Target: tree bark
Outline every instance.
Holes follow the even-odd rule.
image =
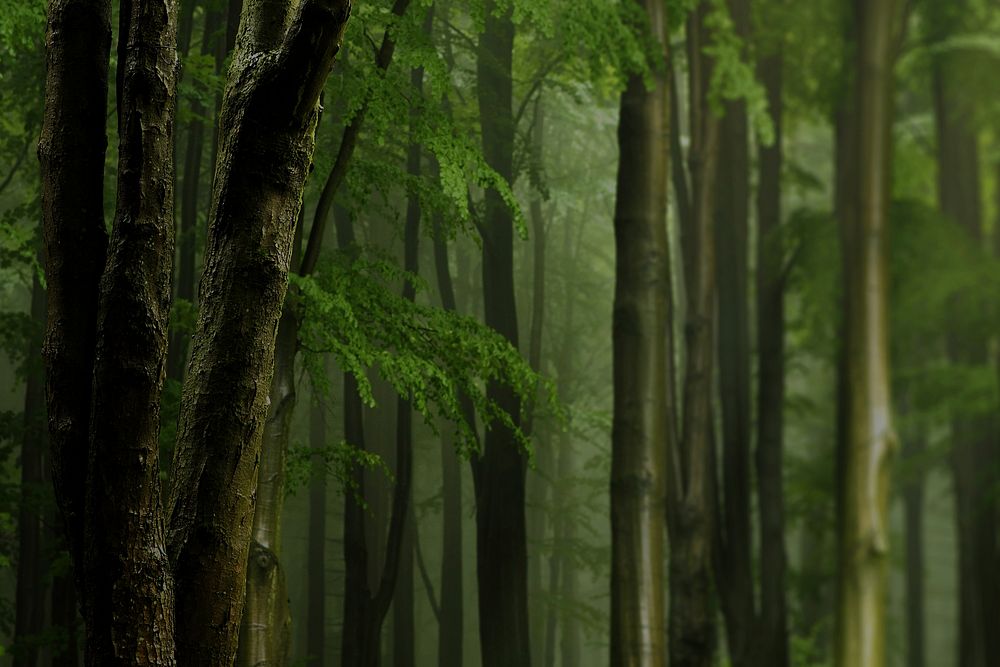
[[[312,460],[312,473],[310,478],[309,493],[308,557],[307,644],[306,652],[310,659],[309,666],[322,667],[326,662],[326,472],[320,452],[327,446],[326,435],[326,408],[315,393],[310,408],[310,444],[315,453]]]
[[[855,76],[854,134],[851,138],[857,159],[853,171],[854,216],[842,218],[844,301],[844,354],[841,366],[841,448],[838,481],[838,589],[835,631],[835,665],[856,667],[877,667],[885,663],[885,604],[888,558],[888,507],[891,461],[896,445],[892,426],[888,338],[888,221],[890,186],[892,99],[892,43],[896,13],[894,0],[866,0],[855,5],[858,42]]]
[[[46,481],[44,473],[44,454],[46,447],[44,374],[37,359],[41,341],[33,336],[27,347],[27,375],[25,391],[20,461],[21,469],[18,526],[17,576],[15,597],[16,603],[13,654],[13,667],[34,667],[37,662],[39,633],[43,630],[45,618],[44,593],[47,589],[42,577],[47,564],[43,557],[43,489]],[[36,274],[32,286],[30,315],[33,322],[43,322],[47,309],[45,291]]]
[[[475,460],[473,473],[477,500],[476,509],[480,644],[483,667],[531,666],[527,592],[527,558],[525,512],[525,460],[511,430],[496,424],[487,431],[482,454]],[[484,156],[488,164],[505,180],[512,182],[514,138],[512,67],[514,29],[510,7],[506,8],[497,16],[493,2],[487,2],[485,28],[479,39],[477,57],[477,94]],[[513,276],[513,224],[510,209],[495,189],[489,189],[485,196],[483,252],[483,293],[486,324],[501,334],[516,348],[518,344],[518,329]],[[518,423],[521,405],[512,389],[496,382],[488,382],[486,395]]]
[[[645,0],[638,3],[648,18],[658,46],[652,67],[653,85],[648,88],[642,76],[632,74],[622,95],[618,135],[620,153],[615,208],[616,279],[613,318],[613,364],[614,410],[612,434],[611,503],[612,552],[610,665],[636,667],[654,667],[666,665],[666,633],[663,578],[666,483],[665,449],[671,445],[667,386],[672,367],[669,318],[671,290],[666,218],[668,165],[668,87],[662,68],[666,61],[667,43],[665,6],[660,0]]]
[[[767,95],[769,113],[774,129],[774,144],[759,148],[759,180],[757,196],[758,237],[757,242],[757,290],[758,372],[757,441],[756,464],[760,521],[760,625],[757,637],[759,665],[773,667],[789,667],[787,589],[787,564],[783,478],[785,378],[785,361],[784,258],[778,234],[782,219],[781,175],[783,160],[783,56],[781,44],[758,62],[758,74]]]
[[[311,163],[318,99],[340,45],[350,10],[350,0],[303,0],[283,37],[275,44],[251,24],[274,18],[245,9],[220,121],[224,129],[216,171],[198,323],[182,399],[171,496],[169,548],[177,579],[178,660],[185,665],[226,665],[235,654],[244,599],[258,461],[274,359],[275,336],[285,294],[293,239],[303,185]]]

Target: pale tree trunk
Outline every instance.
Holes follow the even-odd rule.
[[[527,561],[525,511],[525,460],[511,430],[497,423],[486,434],[481,455],[472,463],[476,490],[477,566],[480,644],[483,667],[531,666],[527,592]],[[512,64],[514,36],[511,8],[504,8],[498,16],[493,2],[487,3],[484,32],[480,35],[477,54],[477,94],[484,158],[500,177],[510,182],[513,176],[514,129]],[[513,274],[513,224],[510,209],[495,189],[487,190],[482,242],[484,311],[486,324],[505,337],[515,348],[519,345]],[[511,388],[491,381],[487,386],[487,396],[518,425],[521,404]]]
[[[610,664],[632,667],[663,667],[667,658],[663,568],[665,552],[666,448],[672,445],[668,413],[668,378],[672,372],[670,316],[671,285],[666,221],[668,162],[668,88],[660,65],[665,63],[667,43],[665,6],[660,0],[644,0],[638,4],[647,16],[659,46],[657,56],[661,62],[653,63],[653,86],[648,88],[641,75],[631,75],[622,96],[618,133],[620,152],[615,208],[616,275],[613,324],[613,363],[614,411],[612,437],[611,502],[612,555]]]
[[[867,0],[856,3],[857,46],[853,135],[854,153],[858,158],[853,169],[854,214],[841,219],[844,287],[843,359],[841,363],[840,454],[838,469],[838,586],[834,646],[835,664],[842,667],[879,667],[885,663],[885,620],[889,537],[888,514],[891,461],[896,445],[892,424],[888,340],[888,204],[890,193],[893,41],[896,13],[894,0]]]

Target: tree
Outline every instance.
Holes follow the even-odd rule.
[[[215,184],[199,321],[182,402],[168,513],[161,510],[157,441],[160,391],[164,374],[173,246],[172,145],[176,58],[175,2],[122,3],[118,77],[119,181],[116,212],[110,243],[103,229],[102,192],[111,7],[107,0],[52,0],[48,14],[48,70],[40,154],[49,308],[45,350],[54,484],[75,568],[87,628],[89,664],[228,664],[234,659],[243,599],[255,477],[265,405],[260,386],[269,384],[273,361],[274,333],[285,291],[294,220],[311,159],[317,101],[346,27],[350,2],[306,0],[294,12],[284,3],[247,10],[220,122],[224,129]]]
[[[618,135],[620,155],[615,206],[616,277],[613,327],[614,391],[614,415],[612,435],[611,504],[612,550],[611,665],[660,666],[666,664],[664,592],[663,572],[666,489],[666,450],[671,444],[673,427],[667,411],[672,365],[669,322],[670,272],[666,224],[667,182],[668,93],[664,71],[667,44],[665,6],[658,0],[639,2],[658,48],[650,65],[653,86],[648,89],[641,73],[632,74],[622,95]]]
[[[891,462],[896,443],[892,422],[888,336],[888,204],[890,193],[893,49],[897,15],[894,0],[871,0],[855,4],[857,52],[854,68],[854,109],[848,137],[855,160],[847,188],[853,200],[841,219],[843,262],[843,345],[840,369],[840,436],[838,460],[838,584],[836,610],[835,663],[842,666],[877,667],[885,662],[885,605],[889,543],[888,510]]]

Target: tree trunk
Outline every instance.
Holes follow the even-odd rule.
[[[853,172],[854,215],[842,219],[844,295],[844,354],[841,366],[841,448],[838,481],[838,596],[836,609],[835,664],[845,667],[878,667],[885,662],[885,604],[888,558],[888,509],[891,460],[896,444],[892,426],[888,343],[887,220],[890,183],[892,100],[892,40],[896,15],[894,0],[866,0],[855,5],[858,41],[855,77],[854,133],[851,139],[857,159]]]
[[[782,217],[781,178],[783,159],[783,56],[781,44],[759,61],[758,74],[767,95],[769,113],[774,129],[774,144],[759,148],[759,180],[757,196],[758,235],[757,240],[757,291],[758,389],[756,469],[760,519],[760,627],[756,637],[758,662],[763,667],[789,667],[787,589],[787,565],[783,479],[785,368],[784,258],[779,233]]]
[[[43,490],[45,483],[43,460],[46,446],[45,411],[45,392],[43,370],[37,362],[41,339],[33,336],[29,342],[26,358],[28,364],[24,403],[23,424],[20,459],[21,468],[18,524],[18,537],[15,626],[14,630],[13,667],[34,667],[37,663],[39,634],[43,630],[45,615],[43,573],[47,565],[43,558]],[[33,280],[30,315],[33,322],[43,322],[47,310],[45,291],[36,274]]]
[[[462,481],[459,457],[455,449],[454,431],[443,430],[441,445],[442,469],[442,535],[441,594],[438,645],[438,667],[449,667],[462,664],[464,629],[463,593]],[[456,301],[449,267],[447,241],[437,221],[434,232],[434,255],[437,282],[443,308],[456,312]],[[470,426],[475,430],[475,419],[470,400],[460,396],[461,406],[466,419],[470,420]]]
[[[326,435],[326,407],[315,394],[310,407],[310,444],[314,452],[309,490],[308,562],[307,639],[306,651],[310,660],[308,664],[313,667],[322,667],[326,662],[326,471],[320,452],[327,446]]]
[[[483,667],[531,666],[528,616],[525,505],[525,460],[511,430],[496,423],[487,431],[482,455],[473,463],[477,499],[476,508],[480,644]],[[509,183],[513,175],[514,126],[512,110],[512,65],[514,29],[509,6],[497,16],[492,2],[487,2],[484,33],[479,38],[477,60],[477,95],[485,161]],[[504,336],[515,348],[519,343],[513,272],[513,224],[510,209],[495,189],[486,191],[483,244],[483,293],[486,324]],[[521,405],[512,388],[490,381],[486,396],[518,423]]]
[[[202,176],[202,163],[205,133],[206,128],[203,119],[208,110],[200,101],[194,100],[191,110],[193,117],[188,127],[181,192],[181,207],[177,237],[178,255],[178,264],[176,268],[176,299],[191,303],[195,301],[195,261],[197,241],[197,216],[200,202],[199,198]],[[182,381],[190,336],[190,332],[175,329],[171,332],[168,353],[167,372],[170,379]],[[217,36],[223,20],[222,12],[213,9],[206,11],[201,49],[203,55],[215,53]],[[184,3],[193,6],[194,2]]]
[[[754,577],[752,569],[751,504],[751,391],[748,247],[750,168],[746,101],[736,100],[727,103],[721,125],[715,214],[716,276],[718,291],[718,364],[722,435],[722,493],[716,502],[721,509],[713,560],[716,564],[717,588],[726,625],[729,656],[736,667],[752,666],[757,645]],[[745,42],[749,38],[750,16],[748,0],[727,0],[736,35]]]
[[[711,665],[714,643],[714,610],[711,597],[712,544],[714,511],[713,402],[715,307],[715,250],[713,206],[718,153],[719,124],[708,104],[708,86],[711,64],[702,52],[709,39],[705,23],[708,6],[703,2],[689,17],[688,27],[689,75],[692,144],[689,152],[692,198],[692,217],[686,229],[682,227],[684,270],[687,298],[686,328],[686,361],[680,443],[671,453],[671,484],[669,492],[671,556],[670,561],[670,662],[673,667],[700,667]]]
[[[256,5],[245,8],[220,122],[224,129],[216,171],[198,323],[182,399],[171,496],[169,548],[177,579],[178,660],[184,665],[226,665],[235,655],[245,594],[248,557],[261,442],[274,363],[274,342],[285,294],[294,233],[303,186],[311,163],[318,99],[341,42],[350,9],[348,0],[303,0],[286,32],[274,35],[257,24],[289,24],[288,17],[269,15]]]
[[[997,532],[994,487],[997,479],[995,466],[983,465],[987,461],[995,461],[997,454],[997,433],[991,416],[978,417],[962,416],[953,419],[951,464],[954,482],[959,560],[959,664],[970,667],[982,667],[995,661],[1000,643],[990,621],[1000,610],[995,599],[997,582],[995,568]],[[968,53],[947,49],[934,58],[932,65],[932,87],[937,136],[939,209],[972,239],[981,244],[984,237],[979,153],[974,100],[964,80],[964,74],[977,64]],[[957,323],[947,334],[948,353],[954,363],[971,366],[983,366],[989,363],[988,339],[977,332]],[[963,30],[961,22],[968,10],[967,1],[940,6],[932,16],[937,40],[944,40]],[[954,321],[963,322],[962,316],[957,314]]]
[[[905,519],[905,539],[906,559],[905,582],[907,646],[906,663],[909,667],[925,667],[926,663],[924,623],[925,616],[923,527],[924,473],[915,469],[914,476],[909,482],[903,492]],[[915,468],[920,465],[920,458],[925,450],[925,443],[922,435],[914,434],[906,440],[903,448],[905,457]]]
[[[665,62],[667,43],[665,5],[659,0],[644,0],[639,3],[648,18],[658,44],[657,61],[653,63],[653,86],[648,89],[642,75],[631,75],[622,96],[618,135],[620,153],[615,208],[616,274],[613,326],[613,361],[614,411],[612,438],[611,501],[612,556],[610,664],[634,667],[661,667],[666,664],[666,634],[663,578],[666,483],[665,449],[671,445],[667,386],[672,367],[670,317],[671,285],[666,221],[668,161],[668,85],[659,65]]]

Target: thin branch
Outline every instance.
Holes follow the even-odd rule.
[[[421,546],[418,529],[418,523],[415,519],[412,524],[413,536],[413,540],[419,572],[427,594],[429,603],[436,619],[440,625],[441,619],[441,609],[434,590],[433,585],[428,573]]]

